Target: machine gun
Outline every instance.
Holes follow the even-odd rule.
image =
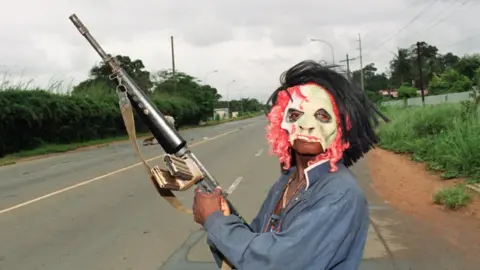
[[[164,116],[153,104],[147,96],[120,65],[117,59],[106,53],[89,32],[88,30],[77,16],[74,14],[68,17],[78,30],[85,38],[100,56],[104,62],[108,64],[112,71],[111,79],[117,79],[117,85],[116,91],[118,95],[120,108],[127,132],[139,157],[147,170],[151,180],[156,188],[159,194],[171,204],[176,209],[182,212],[191,214],[191,211],[184,207],[178,199],[174,195],[173,191],[184,191],[195,185],[199,186],[204,192],[212,193],[219,184],[207,170],[187,146],[187,142],[183,139],[176,129],[169,124]],[[147,126],[166,154],[163,158],[167,169],[161,169],[157,166],[151,168],[144,159],[137,144],[133,113],[132,107]],[[230,208],[231,214],[238,216],[243,223],[249,228],[248,224],[229,201],[226,199],[227,193],[221,192]],[[224,265],[229,263],[224,260]]]

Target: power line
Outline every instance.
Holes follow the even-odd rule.
[[[461,44],[463,43],[474,39],[480,37],[480,33],[479,33],[461,40],[459,41],[454,42],[449,44],[445,46],[442,46],[442,48],[447,48],[451,47],[455,45]]]
[[[461,5],[455,6],[457,7],[449,10],[452,11],[445,16],[436,21],[433,20],[439,16],[437,16],[433,19],[431,24],[424,29],[424,30],[428,30],[433,28],[437,25],[454,15],[459,13],[454,13],[471,1],[472,0],[463,0],[463,2],[459,3],[462,0],[456,0],[452,2],[451,3],[451,4],[446,7],[447,9],[452,6],[452,4],[458,3]],[[446,46],[447,47],[452,46],[452,45],[464,42],[473,38],[474,37],[471,37],[464,40],[458,41]],[[471,7],[477,6],[480,2],[475,2]],[[414,35],[419,33],[421,31],[417,31]],[[438,15],[443,12],[440,12]]]
[[[434,16],[429,25],[424,29],[427,30],[433,28],[446,20],[454,15],[458,14],[456,11],[470,3],[473,0],[455,0],[452,2],[450,2],[448,6],[444,8]],[[417,14],[400,29],[396,33],[391,36],[385,41],[376,49],[372,51],[372,50],[364,55],[370,55],[374,52],[378,52],[382,47],[415,22],[422,15],[439,0],[433,0],[428,4]],[[443,47],[444,48],[463,43],[474,39],[480,37],[480,33],[475,35],[471,36]],[[480,4],[478,1],[474,1],[469,6],[470,8],[476,6]],[[444,12],[451,8],[448,14]],[[421,31],[415,31],[414,35],[419,33]],[[460,4],[454,7],[452,6],[456,4]],[[444,14],[446,16],[440,16]],[[439,19],[436,21],[434,20]]]
[[[379,27],[373,30],[369,31],[363,35],[364,40],[370,33],[375,32],[379,30],[384,28],[384,25],[380,24]],[[401,14],[405,13],[408,9],[412,8],[416,2],[412,1],[407,7],[399,12]]]
[[[400,33],[404,30],[419,18],[425,12],[434,4],[439,0],[433,0],[428,4],[417,14],[400,29],[395,33],[391,36],[385,41],[377,48],[373,51],[374,50],[369,50],[371,51],[365,54],[366,56],[371,55],[374,51],[377,52],[386,44],[394,38]]]
[[[380,45],[377,49],[377,50],[381,48],[387,43],[394,38],[400,33],[404,30],[420,17],[423,13],[427,11],[434,3],[438,1],[439,0],[433,0],[426,6],[415,16],[404,26],[388,39]]]
[[[436,16],[432,19],[432,23],[430,24],[422,30],[418,30],[411,36],[415,36],[422,31],[426,30],[428,28],[432,27],[432,25],[436,22],[433,22],[436,19],[445,11],[447,11],[451,8],[450,7],[459,2],[461,1],[459,0],[452,0],[449,5],[445,6],[440,12],[438,12]]]
[[[444,17],[429,28],[429,29],[432,28],[441,23],[453,15],[455,11],[455,9],[451,11],[448,15]],[[461,5],[457,7],[460,8],[464,6],[469,2],[472,0],[466,0],[460,4]]]

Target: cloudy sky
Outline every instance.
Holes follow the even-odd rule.
[[[25,82],[32,79],[35,85],[45,86],[57,81],[64,81],[66,86],[77,83],[86,78],[91,67],[100,61],[99,57],[67,18],[75,12],[108,53],[126,55],[143,61],[149,71],[153,72],[171,67],[170,36],[174,36],[176,68],[211,84],[225,97],[228,84],[231,99],[248,96],[265,100],[277,85],[280,73],[300,61],[307,59],[333,61],[331,48],[326,43],[309,41],[313,38],[328,42],[333,47],[336,62],[345,60],[347,52],[351,58],[358,57],[358,33],[362,36],[364,65],[374,62],[379,71],[383,72],[397,47],[407,47],[420,40],[436,45],[442,53],[450,51],[460,55],[480,51],[480,31],[475,22],[480,10],[480,0],[338,0],[332,1],[292,0],[135,0],[84,0],[80,1],[64,0],[17,0],[8,2],[0,12],[0,81],[8,80],[12,83]],[[358,69],[360,64],[358,59],[351,62],[351,69]]]

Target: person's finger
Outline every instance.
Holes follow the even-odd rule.
[[[222,191],[221,187],[216,187],[214,190],[213,194],[216,195],[220,195]]]
[[[216,193],[218,193],[215,189],[214,191],[210,193],[208,192],[199,192],[195,194],[197,196],[207,198],[213,197],[219,195]]]
[[[195,205],[196,203],[197,205],[199,198],[200,200],[200,198],[202,194],[198,193],[195,193],[194,196],[194,200],[193,200]]]
[[[228,204],[226,199],[224,197],[220,197],[220,201],[221,209],[222,212],[225,216],[229,216],[231,214],[231,210]]]

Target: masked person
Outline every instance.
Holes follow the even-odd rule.
[[[168,112],[164,111],[163,113],[164,117],[169,125],[173,128],[178,131],[178,127],[177,125],[174,117],[169,115]],[[155,137],[153,136],[151,136],[143,140],[143,146],[153,145],[158,143]]]
[[[273,95],[274,104],[267,115],[269,121],[266,137],[273,153],[278,157],[283,169],[280,179],[272,186],[257,215],[248,228],[237,216],[231,215],[219,190],[209,194],[196,190],[193,208],[195,221],[205,228],[209,245],[218,264],[222,255],[237,269],[262,270],[284,269],[293,270],[356,270],[361,263],[369,225],[368,204],[352,173],[348,168],[373,147],[377,140],[373,126],[378,123],[373,108],[363,92],[350,83],[344,76],[312,61],[304,61],[287,70],[281,77],[281,86]]]
[[[177,130],[178,130],[175,120],[175,118],[169,114],[167,113],[169,112],[164,112],[164,116],[167,121],[171,126]]]

